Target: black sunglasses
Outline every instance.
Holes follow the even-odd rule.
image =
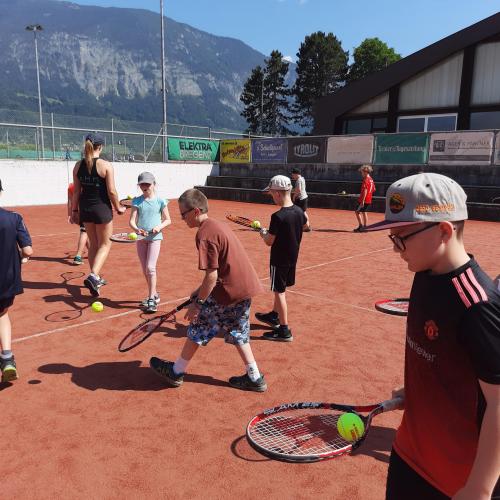
[[[196,208],[192,208],[183,212],[180,212],[181,217],[184,221],[186,215],[190,212]]]
[[[440,224],[439,222],[435,222],[431,224],[411,233],[407,235],[402,237],[395,235],[389,234],[388,236],[396,247],[401,251],[405,251],[406,249],[405,241],[411,237],[417,234],[427,230]]]

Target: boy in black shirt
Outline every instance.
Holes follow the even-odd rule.
[[[11,324],[8,312],[14,301],[16,295],[23,293],[21,278],[21,258],[27,259],[32,254],[31,239],[21,215],[0,208],[0,330],[0,342],[2,350],[0,356],[0,366],[2,374],[2,382],[8,382],[18,378],[16,363],[11,348]],[[2,185],[0,180],[0,193],[2,190]]]
[[[274,341],[289,342],[293,340],[292,333],[288,326],[286,295],[286,288],[295,284],[295,270],[304,226],[307,220],[302,209],[294,204],[291,199],[291,181],[287,176],[277,175],[272,178],[268,186],[264,191],[269,192],[275,204],[282,207],[272,215],[269,230],[262,229],[260,234],[267,246],[271,246],[270,261],[270,267],[271,289],[274,293],[274,306],[272,311],[268,313],[256,313],[257,319],[273,327],[273,331],[264,333],[263,338]]]

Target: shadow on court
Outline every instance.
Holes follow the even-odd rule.
[[[322,232],[327,233],[353,233],[353,230],[334,229],[325,229],[317,228],[319,229],[314,228],[313,231],[314,232],[318,232],[318,233]]]
[[[69,252],[66,257],[60,257],[38,256],[34,256],[30,257],[30,261],[49,262],[54,262],[61,263],[74,266],[73,261],[72,257],[71,259]]]
[[[266,462],[272,460],[264,455],[258,454],[253,449],[246,439],[246,435],[242,435],[234,440],[231,444],[230,448],[233,455],[240,459],[250,462]],[[254,456],[250,456],[251,453]]]
[[[128,361],[126,362],[115,362],[97,363],[82,367],[78,367],[65,363],[56,363],[39,366],[38,371],[42,373],[56,375],[70,373],[72,382],[76,385],[85,389],[93,391],[100,389],[115,391],[157,391],[171,388],[147,366],[141,366],[141,361]],[[192,374],[187,374],[184,378],[185,383],[194,383],[230,387],[227,382],[208,376]]]

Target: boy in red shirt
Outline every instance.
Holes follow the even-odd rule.
[[[353,232],[362,232],[367,225],[368,220],[366,212],[369,208],[372,201],[372,196],[375,189],[375,184],[370,174],[373,172],[373,168],[369,165],[362,165],[359,170],[363,178],[360,195],[358,199],[359,204],[355,212],[356,217],[358,221],[358,227]]]

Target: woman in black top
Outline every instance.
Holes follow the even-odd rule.
[[[109,253],[111,245],[110,237],[113,229],[112,221],[113,217],[112,205],[120,216],[127,209],[120,205],[115,186],[114,177],[114,172],[112,164],[99,158],[104,144],[104,138],[98,134],[90,133],[85,137],[85,158],[75,164],[73,171],[74,192],[72,202],[72,222],[77,224],[83,222],[90,242],[88,254],[91,272],[83,282],[93,296],[99,296],[99,288],[106,283],[100,276],[100,272]]]

